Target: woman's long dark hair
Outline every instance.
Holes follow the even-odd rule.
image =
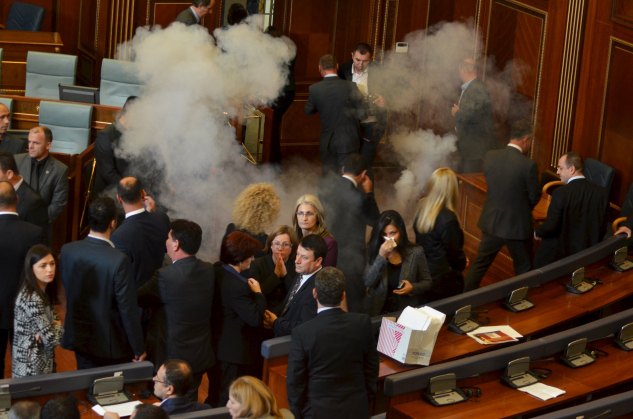
[[[47,287],[47,292],[43,292],[38,285],[38,281],[33,271],[33,266],[45,257],[53,254],[50,248],[46,246],[38,244],[31,247],[28,252],[25,258],[21,289],[25,289],[27,293],[31,294],[34,293],[38,294],[47,305],[52,304],[53,300],[49,294],[50,289],[55,287]]]
[[[369,263],[373,263],[379,252],[380,247],[384,241],[383,232],[386,226],[391,225],[397,228],[400,234],[400,243],[398,243],[398,253],[403,256],[410,244],[407,233],[406,227],[402,217],[396,210],[387,210],[382,213],[379,219],[372,229],[372,233],[369,242],[368,249]]]

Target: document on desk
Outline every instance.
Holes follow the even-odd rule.
[[[104,407],[100,405],[94,405],[92,409],[98,414],[102,417],[106,412],[113,412],[119,414],[120,417],[126,417],[131,415],[134,410],[135,406],[143,403],[139,401],[131,401],[125,403],[110,405]]]
[[[534,384],[517,389],[521,391],[525,392],[533,396],[545,401],[559,396],[566,393],[564,390],[538,382]]]
[[[490,326],[480,327],[469,333],[467,335],[479,343],[485,345],[499,344],[503,343],[517,341],[523,336],[511,327],[506,325],[501,326]]]

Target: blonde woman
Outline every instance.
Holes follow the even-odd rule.
[[[266,229],[270,227],[276,220],[278,216],[280,207],[280,199],[273,185],[269,183],[256,183],[248,186],[238,195],[234,202],[232,217],[233,222],[228,225],[224,237],[236,230],[244,232],[250,235],[259,241],[262,245],[255,256],[258,257],[264,255],[264,247],[266,243],[267,237]]]
[[[227,407],[232,419],[244,418],[261,419],[293,419],[294,415],[287,409],[279,409],[276,401],[270,389],[260,380],[251,376],[243,376],[236,379],[231,385],[229,391],[229,399],[227,403]]]
[[[421,245],[424,249],[433,283],[429,296],[433,300],[443,298],[461,293],[463,289],[463,277],[462,273],[468,263],[463,250],[464,235],[457,217],[458,186],[456,173],[449,168],[438,168],[432,174],[426,189],[426,195],[419,201],[414,220],[414,230],[416,238],[416,244]]]
[[[320,235],[325,240],[327,247],[327,252],[322,266],[336,266],[338,254],[338,246],[336,240],[326,228],[324,207],[321,202],[315,195],[309,194],[305,194],[297,199],[295,213],[293,217],[293,226],[296,232],[299,242],[305,235],[314,234]]]

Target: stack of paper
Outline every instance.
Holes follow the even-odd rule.
[[[106,412],[113,412],[119,414],[120,417],[130,416],[134,410],[135,406],[142,403],[139,401],[130,401],[122,404],[110,405],[103,407],[99,405],[94,405],[92,409],[98,414],[102,417]]]
[[[484,345],[497,344],[516,341],[523,336],[510,326],[504,325],[506,326],[492,326],[480,327],[469,333],[467,335],[479,343]]]

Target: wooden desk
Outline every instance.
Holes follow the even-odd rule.
[[[540,287],[531,289],[528,297],[536,306],[524,312],[514,313],[504,309],[498,301],[474,308],[478,311],[488,311],[481,316],[488,316],[492,325],[510,325],[526,338],[547,334],[551,331],[587,314],[595,312],[608,305],[615,303],[633,295],[633,272],[619,273],[602,266],[587,269],[587,276],[598,277],[604,282],[588,293],[580,295],[568,293],[565,288],[568,279],[564,278],[549,282]],[[497,349],[505,345],[482,345],[465,335],[459,335],[449,331],[446,323],[440,331],[431,359],[431,364],[436,364]],[[287,398],[286,385],[288,356],[283,356],[268,361],[267,375],[264,379],[274,393],[279,404],[283,407],[287,407]],[[378,388],[382,389],[384,378],[390,375],[421,367],[402,364],[388,357],[381,356],[378,381]],[[390,403],[398,403],[409,396],[398,396],[394,401],[386,400],[379,394],[377,406],[386,406]]]
[[[3,50],[2,69],[2,82],[0,85],[0,93],[7,94],[23,94],[25,90],[26,70],[26,59],[28,51],[36,51],[56,53],[60,53],[63,43],[60,34],[56,32],[43,32],[0,30],[0,46]]]
[[[461,386],[478,386],[482,391],[481,398],[445,407],[436,407],[420,399],[415,400],[393,406],[386,416],[390,419],[419,418],[428,417],[441,418],[486,417],[513,417],[541,412],[549,408],[561,408],[566,404],[583,399],[592,394],[633,381],[633,353],[621,351],[613,347],[610,340],[608,339],[590,345],[606,351],[610,356],[598,358],[596,362],[583,368],[573,369],[566,367],[557,360],[532,361],[531,368],[548,368],[552,370],[552,374],[541,382],[565,390],[566,394],[547,401],[543,401],[517,390],[510,388],[500,383],[500,371],[457,383]]]

